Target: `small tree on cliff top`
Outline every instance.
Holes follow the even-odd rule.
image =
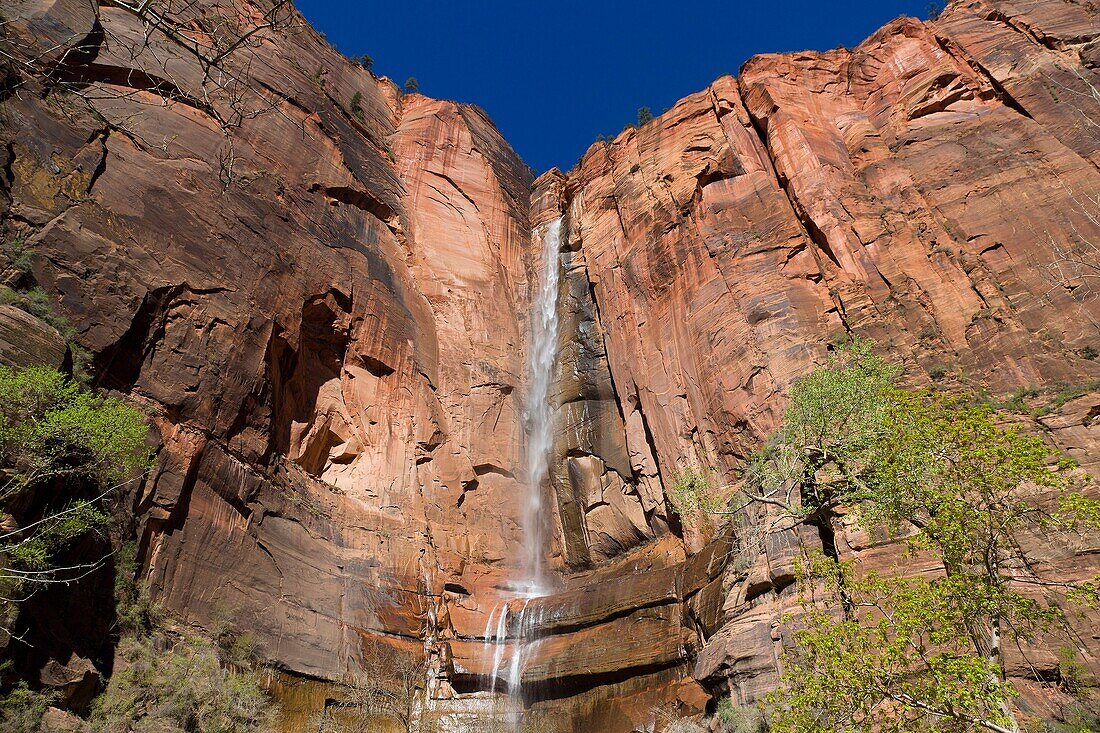
[[[1064,622],[1060,600],[1096,602],[1097,582],[1070,584],[1047,579],[1018,541],[1024,531],[1048,533],[1100,526],[1100,504],[1071,490],[1070,462],[1055,463],[1053,453],[1040,439],[998,426],[989,407],[976,407],[956,397],[897,387],[898,370],[873,355],[869,343],[856,341],[793,387],[783,427],[748,465],[741,506],[760,505],[792,524],[807,523],[830,529],[839,511],[851,511],[863,525],[905,534],[913,550],[930,551],[942,561],[942,576],[934,579],[861,575],[836,557],[811,557],[802,565],[803,611],[793,635],[794,646],[784,659],[783,687],[774,695],[774,731],[1018,731],[1009,704],[1013,689],[1004,681],[1002,650],[1005,640],[1027,640]],[[1024,487],[1033,495],[1044,491],[1054,497],[1048,509],[1021,496]]]

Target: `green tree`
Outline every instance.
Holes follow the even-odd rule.
[[[65,568],[56,566],[55,557],[69,543],[88,532],[104,527],[108,520],[104,502],[110,494],[139,477],[150,461],[146,422],[139,411],[118,399],[98,397],[55,370],[39,367],[18,369],[0,366],[0,514],[7,529],[0,531],[0,580],[5,605],[46,584],[71,581],[99,567],[101,558]]]
[[[418,81],[415,77],[410,77],[406,79],[404,86],[404,91],[411,94],[414,93],[419,93],[420,89]]]
[[[1064,622],[1058,596],[1087,603],[1097,601],[1097,583],[1068,584],[1042,577],[1018,540],[1024,531],[1072,531],[1084,524],[1100,527],[1100,504],[1071,490],[1070,462],[1059,462],[1044,441],[997,425],[992,409],[941,393],[905,390],[897,386],[898,370],[873,354],[870,343],[857,341],[838,350],[827,363],[793,385],[782,428],[748,464],[741,505],[734,512],[754,503],[793,524],[809,522],[831,532],[842,507],[868,528],[881,528],[907,539],[912,549],[934,553],[942,561],[943,576],[932,580],[860,576],[835,556],[810,561],[804,575],[804,591],[827,590],[806,597],[793,649],[785,660],[784,686],[774,698],[776,731],[953,731],[979,728],[1001,732],[1018,730],[1010,708],[1011,688],[1004,680],[1002,650],[1006,639],[1027,640]],[[1054,497],[1048,503],[1026,499],[1023,487],[1033,496],[1044,490]]]
[[[374,62],[372,57],[365,53],[358,56],[351,57],[351,61],[358,64],[366,70],[368,71],[372,71]]]
[[[351,98],[350,109],[354,116],[361,120],[364,120],[364,111],[362,107],[362,101],[363,97],[361,92],[356,91]]]
[[[884,577],[872,572],[861,576],[849,565],[820,556],[806,563],[802,573],[803,609],[795,624],[792,647],[784,654],[780,688],[771,697],[771,731],[786,733],[871,733],[911,733],[917,731],[956,733],[981,729],[1003,733],[1016,729],[1006,705],[1014,692],[1000,676],[1000,668],[976,652],[969,638],[969,612],[977,599],[966,578],[947,578],[931,582],[920,578]]]
[[[641,126],[654,119],[654,116],[649,108],[645,106],[638,108],[637,115],[637,126]]]

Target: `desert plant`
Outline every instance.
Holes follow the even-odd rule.
[[[1059,649],[1057,670],[1059,685],[1064,691],[1072,695],[1080,695],[1088,686],[1088,672],[1085,666],[1079,661],[1076,648],[1066,646]]]
[[[766,733],[767,725],[761,712],[756,706],[736,706],[728,696],[720,701],[715,712],[715,718],[722,733]]]
[[[714,484],[702,469],[688,468],[675,475],[672,483],[665,492],[672,511],[688,524],[696,522],[700,513],[720,513],[724,506],[724,500],[716,493]]]
[[[152,598],[147,584],[140,579],[140,568],[137,559],[136,545],[130,541],[121,545],[115,553],[115,602],[116,622],[120,633],[140,635],[150,633],[164,620],[163,610]]]
[[[56,694],[31,690],[24,681],[19,681],[7,693],[0,697],[0,729],[6,733],[39,733],[42,718],[46,711],[56,700]]]
[[[107,733],[126,731],[187,731],[191,733],[251,733],[273,729],[276,708],[263,690],[260,677],[254,671],[224,668],[212,641],[198,638],[173,639],[159,635],[124,637],[118,652],[120,663],[105,692],[94,704],[91,720],[94,727]]]
[[[410,76],[406,80],[403,87],[405,92],[410,94],[419,93],[420,89],[418,81],[415,77]]]
[[[6,238],[0,246],[0,254],[7,258],[11,267],[15,269],[19,274],[25,276],[31,272],[33,261],[33,254],[27,247],[24,239],[20,237],[13,237],[11,238]]]

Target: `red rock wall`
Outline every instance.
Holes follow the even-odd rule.
[[[168,607],[201,624],[223,614],[256,633],[265,651],[290,671],[328,677],[356,663],[363,635],[378,631],[419,644],[427,613],[446,582],[472,588],[504,573],[517,541],[518,402],[526,324],[529,172],[480,110],[403,94],[337,54],[296,15],[245,55],[229,57],[230,71],[248,75],[247,100],[258,113],[229,129],[201,110],[124,85],[161,59],[176,84],[196,98],[204,90],[198,62],[154,32],[153,48],[131,60],[120,41],[141,32],[137,19],[120,9],[70,2],[17,4],[13,32],[21,43],[85,45],[87,86],[42,100],[22,93],[5,102],[8,221],[29,235],[36,276],[70,319],[92,357],[100,385],[130,393],[154,414],[165,449],[136,506],[144,524],[143,552],[154,591]],[[259,15],[263,3],[227,9]]]
[[[589,277],[614,383],[626,418],[645,425],[664,486],[686,469],[702,467],[735,481],[734,467],[776,426],[790,382],[822,360],[832,338],[853,332],[876,339],[881,351],[905,367],[908,380],[1001,395],[1026,387],[1040,389],[1039,406],[1070,385],[1087,393],[1045,417],[1022,420],[1094,471],[1097,465],[1097,348],[1100,308],[1094,269],[1100,258],[1100,182],[1095,155],[1100,108],[1096,54],[1100,17],[1086,6],[1051,2],[955,3],[934,23],[897,19],[855,49],[755,57],[743,66],[739,80],[724,77],[649,123],[592,147],[566,179],[570,236]],[[796,604],[791,563],[802,547],[821,547],[816,531],[770,537],[763,556],[739,558],[726,573],[727,592],[688,599],[688,607],[721,612],[720,630],[697,624],[695,678],[730,687],[741,702],[756,699],[775,682],[778,617]],[[841,554],[887,571],[919,572],[933,567],[902,556],[899,546],[878,544],[851,526],[837,537]],[[1040,553],[1053,572],[1081,579],[1096,571],[1094,537]],[[1042,670],[1055,663],[1049,649],[1028,649],[1029,662]],[[687,547],[698,547],[707,532],[686,527]],[[1081,638],[1097,638],[1095,619],[1079,621]],[[1030,672],[1021,657],[1009,661],[1014,674]]]
[[[537,605],[546,627],[526,673],[541,707],[568,708],[576,731],[625,731],[645,723],[652,705],[670,699],[696,710],[704,700],[690,675],[751,701],[774,683],[777,617],[796,602],[791,558],[821,539],[811,532],[770,537],[761,556],[734,557],[728,537],[678,520],[667,508],[663,489],[693,467],[726,478],[779,422],[786,388],[823,358],[831,340],[850,331],[874,338],[913,380],[1004,394],[1033,385],[1049,403],[1059,390],[1100,380],[1100,296],[1093,263],[1100,241],[1099,16],[1086,5],[1026,0],[953,4],[934,24],[899,18],[853,50],[757,57],[640,128],[593,146],[570,173],[551,172],[536,181],[481,111],[472,107],[405,94],[338,55],[296,15],[224,62],[243,83],[214,93],[195,56],[154,32],[147,48],[135,16],[109,5],[66,0],[14,4],[3,42],[45,52],[66,84],[46,95],[36,83],[4,97],[2,201],[8,228],[29,238],[36,278],[76,329],[100,386],[126,393],[150,409],[163,445],[157,467],[134,502],[149,579],[159,600],[188,620],[209,626],[226,617],[255,633],[262,652],[290,673],[330,679],[357,665],[367,640],[433,650],[443,705],[461,711],[486,668],[485,627],[518,563],[521,425],[527,304],[539,256],[531,227],[564,215],[562,323],[550,554],[563,588]],[[1096,470],[1100,400],[1094,390],[1027,424]],[[892,568],[899,553],[848,528],[838,538],[841,553]],[[1088,571],[1089,538],[1044,558],[1067,576]],[[261,17],[269,1],[210,3],[199,11]],[[8,89],[27,71],[8,67]]]

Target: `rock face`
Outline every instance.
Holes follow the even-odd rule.
[[[512,639],[522,603],[509,589],[519,566],[525,340],[540,252],[533,228],[564,215],[555,455],[550,485],[550,563],[560,588],[522,612],[538,620],[539,638],[524,651],[530,705],[554,710],[577,731],[629,731],[648,724],[654,704],[695,710],[705,701],[694,679],[747,703],[775,684],[778,616],[795,603],[793,557],[822,540],[809,530],[769,537],[765,553],[744,558],[733,535],[674,517],[664,494],[686,470],[703,470],[732,481],[738,464],[778,425],[790,383],[819,363],[838,334],[870,335],[920,385],[931,380],[999,395],[1034,386],[1052,410],[1026,424],[1095,470],[1099,467],[1096,382],[1100,377],[1100,134],[1100,15],[1088,5],[1024,0],[955,3],[935,22],[897,19],[855,49],[758,57],[641,127],[590,148],[574,171],[533,177],[480,109],[405,93],[332,51],[291,8],[266,0],[203,0],[182,17],[140,18],[119,3],[68,0],[12,3],[2,41],[31,61],[5,68],[2,198],[5,222],[34,255],[33,275],[91,355],[97,385],[129,395],[150,409],[161,441],[158,468],[135,499],[144,567],[157,598],[186,620],[207,626],[228,618],[255,633],[261,652],[289,675],[326,680],[356,669],[373,641],[432,653],[435,708],[458,715],[483,696],[497,651],[491,624],[510,603]],[[837,539],[839,553],[887,570],[902,562],[900,550],[848,528]],[[1043,557],[1067,577],[1094,567],[1098,543],[1086,540]],[[1038,647],[1031,662],[1050,668],[1054,656]],[[1082,619],[1082,639],[1100,634],[1092,620]]]

